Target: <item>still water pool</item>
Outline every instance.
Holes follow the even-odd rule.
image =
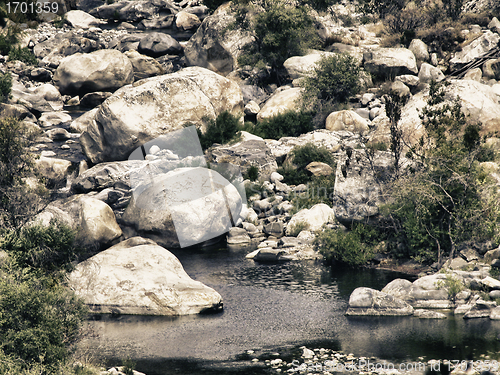
[[[359,285],[380,289],[393,279],[407,276],[390,271],[338,269],[323,266],[321,262],[307,261],[272,264],[260,264],[244,258],[248,251],[223,249],[205,250],[175,250],[189,276],[212,287],[222,295],[224,302],[223,313],[174,318],[121,316],[96,319],[89,323],[94,334],[82,342],[81,349],[111,365],[119,365],[123,359],[130,358],[137,363],[136,369],[149,375],[192,374],[265,374],[267,369],[239,360],[247,350],[253,350],[256,354],[277,352],[281,354],[303,345],[312,348],[329,348],[360,356],[372,356],[398,362],[411,361],[423,356],[425,359],[478,360],[484,355],[498,356],[500,352],[500,322],[487,319],[465,320],[451,317],[446,320],[428,320],[409,317],[344,317],[350,293]]]

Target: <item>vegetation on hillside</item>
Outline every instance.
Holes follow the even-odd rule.
[[[496,156],[485,146],[484,137],[480,136],[480,124],[470,122],[463,112],[458,97],[452,104],[445,100],[447,83],[431,83],[429,99],[421,114],[422,123],[427,133],[416,144],[410,147],[406,155],[412,164],[404,170],[394,168],[393,182],[385,187],[387,205],[381,206],[381,215],[378,221],[365,224],[364,229],[376,230],[376,239],[385,241],[387,251],[397,258],[413,259],[426,264],[436,262],[441,266],[445,259],[454,257],[462,244],[472,241],[481,242],[492,240],[498,242],[499,238],[500,204],[498,187],[481,167],[480,162],[490,160]],[[356,223],[350,232],[333,234],[329,231],[318,238],[325,257],[353,265],[361,263],[369,242],[359,234],[359,228]],[[387,108],[389,117],[393,119],[391,148],[396,165],[401,157],[402,133],[398,127],[398,109],[405,101],[399,102],[393,98],[392,105]],[[354,255],[361,251],[359,258]]]
[[[6,253],[0,258],[0,339],[0,374],[54,374],[63,372],[69,374],[74,372],[67,365],[72,346],[79,336],[82,323],[88,311],[83,303],[64,286],[65,273],[71,269],[71,262],[77,259],[79,251],[75,245],[75,232],[70,228],[58,222],[51,222],[48,226],[27,224],[46,204],[46,196],[44,188],[30,187],[36,184],[36,176],[34,172],[34,159],[28,150],[35,133],[17,118],[1,118],[0,123],[0,249]]]

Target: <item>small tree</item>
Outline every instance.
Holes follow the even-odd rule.
[[[305,78],[303,86],[305,90],[304,99],[305,104],[314,104],[318,100],[326,102],[345,102],[352,96],[358,93],[360,89],[360,68],[355,58],[348,54],[335,54],[322,57],[318,62],[311,75]]]
[[[394,228],[398,235],[403,235],[409,255],[423,261],[437,261],[441,265],[444,251],[449,251],[449,257],[453,258],[458,243],[473,239],[481,241],[490,238],[494,235],[499,216],[498,204],[491,204],[497,195],[481,172],[477,158],[481,154],[482,145],[478,124],[470,123],[462,112],[459,98],[452,103],[445,102],[446,84],[432,83],[428,102],[421,115],[422,123],[427,132],[406,156],[413,158],[416,165],[414,173],[396,181],[392,189],[393,202],[389,210],[397,223]]]
[[[385,108],[386,114],[389,120],[391,138],[390,149],[394,158],[394,164],[395,178],[398,179],[400,174],[400,161],[404,145],[403,134],[402,130],[399,125],[399,122],[401,118],[401,113],[402,109],[408,100],[408,96],[402,96],[392,90],[391,93],[385,96]]]

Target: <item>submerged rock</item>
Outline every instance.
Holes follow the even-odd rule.
[[[190,278],[183,268],[179,260],[170,252],[152,241],[138,237],[133,237],[106,250],[77,265],[75,270],[69,275],[69,285],[84,301],[94,313],[132,314],[137,315],[163,315],[170,316],[195,314],[210,310],[222,310],[222,297],[216,291],[200,282]]]

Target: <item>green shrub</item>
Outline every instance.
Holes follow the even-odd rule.
[[[437,283],[438,290],[439,289],[443,288],[447,290],[448,298],[454,305],[455,303],[457,294],[459,294],[464,288],[463,282],[452,274],[447,273],[445,280],[439,280]]]
[[[203,0],[203,4],[208,7],[211,12],[213,12],[221,5],[229,1],[227,0]]]
[[[16,118],[7,117],[0,119],[0,227],[19,227],[37,213],[42,206],[44,190],[42,188],[36,189],[31,189],[25,182],[26,178],[33,176],[34,156],[30,153],[29,148],[38,132]]]
[[[306,221],[302,221],[294,224],[290,229],[290,235],[294,237],[298,236],[300,232],[304,230],[308,230],[310,226],[309,223],[305,222]]]
[[[317,35],[312,18],[310,17],[306,8],[302,6],[297,7],[286,5],[278,1],[270,1],[263,4],[266,10],[256,15],[255,19],[252,23],[256,38],[256,44],[250,49],[245,52],[238,61],[242,65],[262,65],[262,62],[269,65],[276,72],[280,70],[285,60],[292,56],[303,55],[308,48],[313,48],[319,46],[319,38]]]
[[[70,353],[69,349],[78,337],[79,329],[87,310],[83,303],[64,287],[52,284],[51,280],[43,278],[26,278],[20,270],[12,275],[3,274],[0,280],[0,341],[1,352],[10,357],[25,369],[37,364],[43,365],[46,372],[39,373],[50,373],[67,359]]]
[[[0,34],[0,54],[4,55],[8,55],[11,49],[20,39],[21,30],[17,24],[10,24],[7,29]]]
[[[374,229],[367,225],[363,224],[355,224],[351,231],[344,232],[343,230],[326,229],[316,237],[314,244],[316,248],[325,258],[329,262],[337,262],[355,267],[363,265],[373,257],[373,248],[379,240],[378,234]]]
[[[259,171],[258,167],[252,165],[252,166],[249,167],[246,173],[246,177],[252,182],[257,180],[259,175]]]
[[[12,86],[12,78],[11,73],[7,72],[3,74],[0,74],[0,102],[6,102],[10,97]]]
[[[479,134],[480,125],[470,123],[462,111],[459,97],[452,104],[444,101],[447,83],[431,83],[428,102],[422,111],[421,118],[427,135],[421,138],[406,155],[414,160],[413,172],[395,182],[391,192],[391,201],[385,214],[393,224],[394,237],[401,238],[407,252],[406,256],[427,263],[437,262],[442,265],[444,256],[454,257],[457,246],[465,241],[483,241],[492,239],[497,235],[500,216],[500,207],[498,203],[498,193],[495,185],[483,179],[478,161],[483,141]]]
[[[316,204],[323,203],[331,207],[334,196],[335,178],[335,173],[330,176],[316,177],[312,177],[305,183],[307,186],[307,190],[302,193],[295,194],[290,197],[289,198],[294,207],[291,213],[295,213],[305,208],[310,208]]]
[[[314,130],[312,124],[312,115],[308,112],[303,112],[287,111],[287,112],[279,114],[270,118],[262,120],[256,124],[254,134],[266,139],[279,139],[287,136],[296,137],[300,135]]]
[[[46,227],[40,224],[26,226],[19,230],[12,230],[3,236],[2,248],[10,254],[19,268],[25,268],[42,271],[42,273],[49,275],[65,270],[67,271],[71,270],[71,262],[76,260],[78,251],[75,245],[75,232],[68,226],[59,222],[52,222]]]
[[[348,54],[335,54],[322,57],[316,65],[311,76],[305,78],[303,86],[305,90],[304,97],[306,104],[313,102],[317,99],[325,101],[330,101],[345,102],[353,95],[359,92],[360,86],[359,76],[360,72],[358,64],[354,57]]]
[[[422,39],[425,43],[437,47],[441,51],[448,51],[452,52],[456,50],[459,44],[465,40],[464,36],[460,32],[460,28],[453,26],[459,26],[448,22],[439,22],[434,25],[429,27],[423,28],[417,31],[417,38]]]
[[[385,18],[389,14],[395,14],[401,11],[405,7],[409,0],[359,0],[357,6],[358,6],[358,10],[365,14],[373,14],[378,15],[381,19]]]
[[[9,52],[8,57],[9,55],[9,60],[18,60],[26,63],[30,65],[37,65],[38,61],[35,55],[27,48],[22,48],[18,47],[16,48],[12,48]]]
[[[330,165],[334,163],[333,157],[329,150],[323,147],[319,147],[313,144],[309,143],[303,146],[297,146],[290,152],[291,160],[294,165],[286,165],[283,167],[279,168],[278,172],[284,176],[284,183],[294,185],[304,184],[311,181],[311,174],[305,170],[305,167],[312,162],[321,162]]]
[[[204,135],[198,128],[198,134],[203,151],[207,149],[215,143],[225,144],[237,136],[239,132],[239,118],[226,111],[225,111],[217,116],[216,120],[209,120]]]

